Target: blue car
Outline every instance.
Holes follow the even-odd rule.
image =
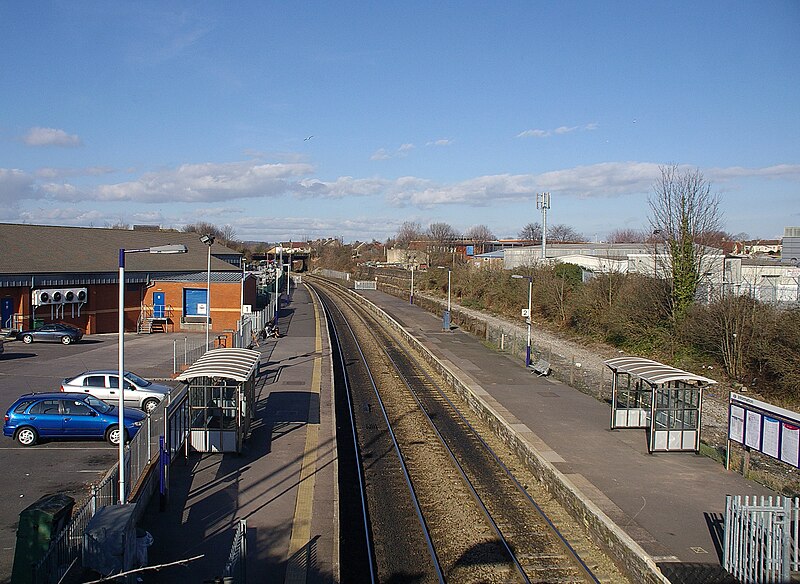
[[[121,437],[118,428],[118,408],[90,395],[77,393],[46,392],[26,394],[20,397],[7,411],[4,418],[3,434],[8,437],[14,437],[22,446],[32,446],[42,439],[97,438],[104,439],[117,446]],[[138,409],[124,408],[124,439],[129,440],[136,434],[147,415]]]

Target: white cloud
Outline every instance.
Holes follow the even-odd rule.
[[[36,197],[36,187],[34,177],[23,171],[18,169],[8,169],[0,168],[0,202],[2,206],[11,205],[15,205],[20,199],[28,199]]]
[[[571,133],[578,131],[592,131],[597,130],[599,126],[597,122],[593,122],[582,126],[561,126],[551,130],[539,129],[531,129],[523,131],[516,135],[516,138],[527,138],[531,137],[536,138],[542,138],[554,135],[561,135]]]
[[[23,141],[27,146],[42,146],[76,147],[81,145],[81,141],[77,135],[69,135],[64,130],[51,128],[33,127],[23,137]]]
[[[375,161],[392,159],[393,158],[402,158],[407,156],[415,147],[415,145],[411,143],[403,143],[398,149],[393,152],[391,152],[384,148],[379,149],[371,155],[370,159]]]
[[[97,167],[77,168],[60,168],[44,167],[36,170],[35,173],[37,177],[50,180],[74,176],[99,176],[116,172],[116,170],[110,167],[96,166]]]
[[[310,164],[298,163],[284,163],[265,164],[250,162],[185,164],[175,169],[146,173],[135,181],[97,186],[86,197],[101,201],[176,202],[193,202],[225,200],[266,196],[279,196],[293,189],[293,178],[311,173],[314,169]]]
[[[439,140],[428,141],[425,146],[435,146],[440,147],[447,146],[451,145],[454,141],[452,139],[444,138]]]
[[[298,196],[311,197],[318,197],[336,199],[352,196],[372,196],[381,194],[390,183],[390,181],[378,178],[356,179],[352,177],[346,176],[338,178],[334,181],[324,181],[317,179],[304,179],[299,181],[293,189]]]

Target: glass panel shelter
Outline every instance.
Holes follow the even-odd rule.
[[[703,389],[717,381],[647,359],[636,357],[619,357],[604,362],[612,371],[612,402],[611,429],[626,428],[646,428],[648,432],[648,452],[665,451],[699,451]]]
[[[241,452],[242,444],[248,433],[253,416],[255,396],[255,380],[258,374],[260,353],[251,349],[221,348],[207,352],[182,374],[176,378],[188,384],[190,447],[201,452]]]

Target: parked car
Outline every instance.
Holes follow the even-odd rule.
[[[0,355],[4,353],[4,342],[1,338],[0,341]]]
[[[24,330],[16,334],[16,339],[28,344],[34,341],[39,341],[60,342],[67,345],[81,340],[83,333],[81,330],[71,325],[59,323],[50,323],[42,325],[39,329]]]
[[[3,432],[5,436],[12,437],[24,446],[32,446],[42,439],[97,438],[104,439],[117,446],[120,439],[118,409],[90,395],[74,393],[45,392],[28,394],[19,397],[5,414]],[[133,438],[141,426],[146,415],[137,409],[125,408],[123,414],[125,440]]]
[[[118,404],[119,394],[119,375],[117,370],[95,370],[84,372],[76,376],[64,379],[60,388],[61,392],[77,392],[91,395],[114,405]],[[152,412],[163,398],[170,393],[171,387],[151,382],[127,370],[124,375],[125,379],[124,392],[124,402],[126,406],[139,408],[148,413]]]

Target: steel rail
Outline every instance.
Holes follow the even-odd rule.
[[[371,584],[375,584],[377,581],[373,540],[370,530],[366,490],[363,473],[363,461],[358,445],[356,426],[351,398],[351,388],[346,370],[344,357],[339,339],[339,335],[329,311],[326,301],[321,297],[315,289],[310,288],[319,301],[325,317],[332,343],[335,347],[342,367],[342,376],[350,421],[352,445],[358,465],[358,480],[365,538],[365,544],[368,560]]]
[[[383,416],[397,456],[407,486],[414,506],[415,512],[420,523],[436,574],[438,580],[441,584],[445,583],[443,572],[439,559],[433,544],[429,528],[422,512],[421,506],[398,442],[376,384],[367,360],[356,336],[343,312],[332,302],[330,308],[335,308],[351,335],[365,369]]]

